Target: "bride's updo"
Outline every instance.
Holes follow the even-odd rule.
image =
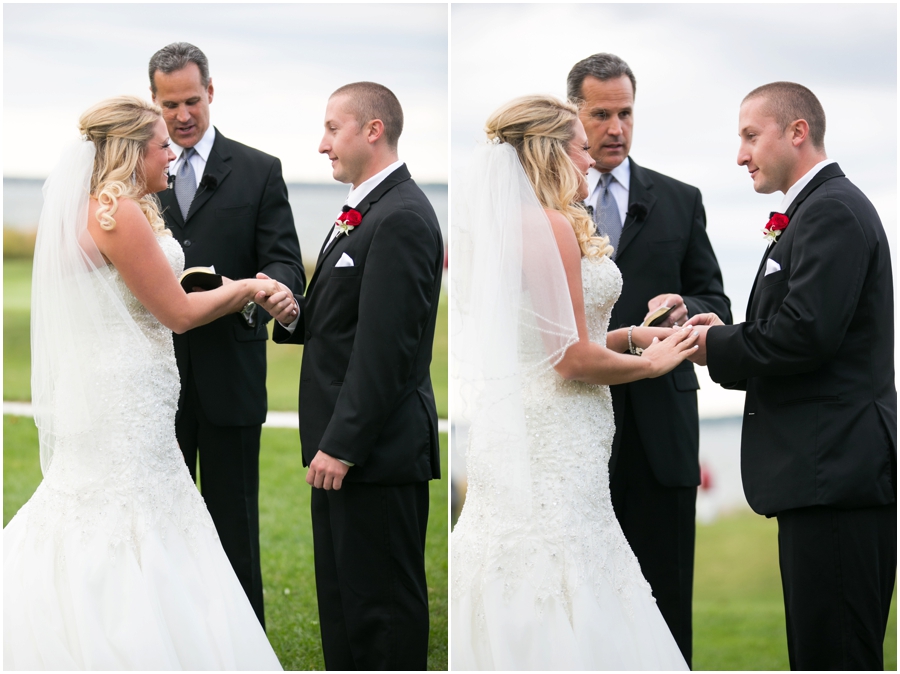
[[[122,96],[102,101],[86,111],[79,120],[79,129],[85,139],[94,142],[96,153],[91,182],[91,195],[98,200],[100,207],[96,214],[101,227],[107,230],[114,229],[119,197],[126,197],[136,201],[156,234],[171,234],[166,228],[160,212],[159,202],[154,194],[145,194],[146,186],[140,182],[138,169],[143,160],[145,151],[155,132],[155,125],[162,116],[160,108],[137,97],[131,96]]]
[[[592,258],[613,254],[608,237],[596,235],[596,229],[591,217],[577,198],[583,177],[567,154],[567,147],[574,137],[574,124],[578,116],[578,108],[550,96],[532,95],[514,99],[493,113],[487,121],[485,129],[488,139],[510,144],[514,148],[542,206],[562,213],[572,225],[583,256]]]

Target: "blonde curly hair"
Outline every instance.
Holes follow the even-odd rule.
[[[101,228],[108,230],[114,229],[116,222],[114,216],[118,207],[118,200],[123,197],[132,199],[138,204],[156,234],[170,234],[160,213],[160,204],[155,194],[148,193],[138,170],[142,162],[146,148],[153,137],[156,123],[163,116],[160,108],[137,97],[131,96],[121,96],[102,101],[84,112],[79,121],[79,129],[85,139],[94,142],[96,153],[91,181],[91,195],[101,204],[96,214]]]
[[[574,137],[574,124],[578,117],[578,107],[550,96],[531,95],[514,99],[493,113],[486,122],[485,131],[489,139],[507,143],[513,146],[542,206],[562,213],[573,226],[583,257],[598,258],[604,255],[611,256],[613,251],[607,236],[598,236],[592,218],[577,197],[583,178],[567,153],[568,146]]]

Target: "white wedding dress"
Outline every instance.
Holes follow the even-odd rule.
[[[112,265],[90,272],[107,335],[78,354],[82,373],[94,391],[102,391],[102,415],[81,432],[58,436],[50,466],[36,491],[3,531],[4,573],[4,669],[94,669],[121,670],[282,669],[224,552],[205,504],[191,479],[173,431],[180,386],[171,333],[136,300]],[[163,235],[157,239],[177,275],[184,269],[184,255],[176,239]],[[115,307],[101,287],[117,289],[128,316]],[[133,351],[135,323],[150,351]]]
[[[530,519],[499,538],[491,534],[496,522],[517,518],[496,486],[496,475],[505,469],[489,457],[467,453],[468,491],[464,508],[452,534],[451,667],[455,670],[679,670],[688,669],[615,517],[610,498],[608,463],[615,428],[609,387],[564,380],[551,368],[525,382],[522,395],[528,441],[521,451],[527,453],[530,465]],[[611,309],[621,290],[621,274],[613,262],[605,256],[598,262],[582,260],[585,311],[590,340],[605,345]],[[539,362],[545,347],[538,332],[527,332],[518,349],[523,361]]]

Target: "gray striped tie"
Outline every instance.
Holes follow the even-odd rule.
[[[611,173],[603,173],[600,177],[600,184],[602,191],[593,215],[598,234],[608,236],[611,245],[617,253],[622,230],[622,223],[617,203],[610,190],[611,183],[614,179]]]
[[[181,166],[176,176],[174,191],[183,217],[186,221],[188,212],[197,188],[197,184],[194,170],[191,164],[190,159],[195,152],[194,148],[189,148],[184,150],[183,155],[184,158]]]

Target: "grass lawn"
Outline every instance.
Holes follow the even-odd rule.
[[[694,624],[693,665],[695,670],[789,670],[782,594],[777,552],[777,522],[751,513],[743,513],[723,518],[710,525],[697,525],[693,614]],[[897,670],[896,585],[884,646],[885,670]]]
[[[305,483],[306,470],[302,467],[298,435],[295,430],[263,429],[260,465],[260,538],[268,636],[284,668],[297,670],[324,669],[320,642],[314,578],[312,535],[309,514],[310,487]],[[448,584],[447,575],[448,507],[448,480],[432,481],[426,557],[431,629],[428,660],[429,670],[446,670],[448,662]],[[41,479],[36,428],[30,418],[4,416],[3,517],[4,526],[32,493]],[[442,473],[447,476],[447,435],[442,433]]]

